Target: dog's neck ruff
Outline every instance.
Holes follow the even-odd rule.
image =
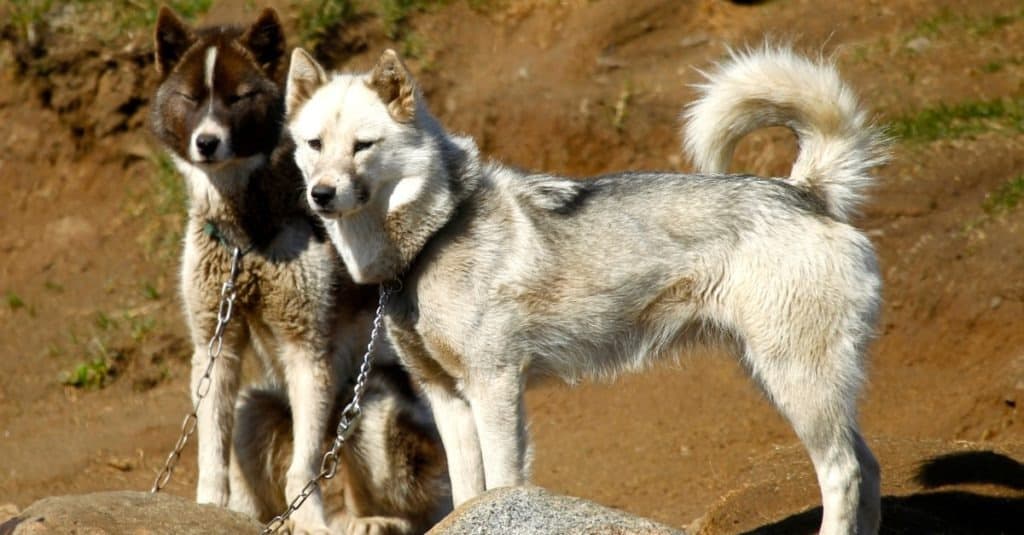
[[[246,254],[254,248],[253,236],[247,231],[242,216],[247,209],[246,204],[251,201],[248,197],[251,178],[256,171],[267,163],[267,155],[259,154],[240,160],[226,163],[221,167],[202,166],[193,164],[179,157],[174,157],[176,166],[185,178],[189,194],[189,214],[192,219],[203,222],[203,232],[229,250],[236,246]]]
[[[440,165],[424,171],[424,184],[420,192],[412,199],[394,208],[390,208],[383,202],[371,210],[363,210],[352,216],[339,220],[331,231],[342,257],[356,282],[364,284],[393,280],[408,272],[426,246],[456,215],[462,205],[482,186],[484,176],[477,147],[470,138],[441,134],[437,140]]]

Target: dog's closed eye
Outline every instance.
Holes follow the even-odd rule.
[[[353,146],[353,154],[356,154],[373,146],[376,141],[368,140],[357,140]]]
[[[229,105],[232,105],[238,102],[255,97],[259,94],[259,90],[247,90],[235,95],[228,96],[226,100]]]

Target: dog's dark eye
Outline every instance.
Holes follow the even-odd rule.
[[[229,105],[232,105],[240,101],[248,99],[255,97],[259,91],[251,90],[234,95],[228,96],[226,100]]]
[[[322,148],[322,141],[318,138],[306,140],[308,145],[312,150],[319,152]]]
[[[374,141],[358,141],[358,140],[354,143],[353,150],[353,154],[358,153],[369,148],[373,146]]]

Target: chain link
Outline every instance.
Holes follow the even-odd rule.
[[[181,456],[182,451],[196,428],[198,417],[199,406],[208,393],[212,383],[211,375],[215,363],[221,353],[223,346],[223,337],[227,326],[232,314],[236,295],[235,283],[240,269],[240,261],[243,253],[239,247],[233,247],[232,254],[230,272],[226,281],[222,284],[217,314],[217,324],[207,347],[208,362],[204,373],[196,385],[195,398],[192,411],[184,418],[179,437],[173,449],[166,459],[165,464],[155,480],[150,492],[156,493],[162,490],[171,479],[173,471]]]
[[[323,456],[319,473],[305,485],[283,513],[272,519],[262,530],[261,535],[267,535],[275,533],[283,527],[291,515],[301,507],[308,497],[317,491],[320,482],[331,479],[336,475],[339,461],[339,451],[345,444],[362,412],[361,402],[372,366],[374,348],[383,326],[383,311],[392,293],[401,290],[400,283],[382,284],[380,288],[379,300],[370,337],[353,390],[353,398],[342,411],[336,430],[336,436],[330,448]]]

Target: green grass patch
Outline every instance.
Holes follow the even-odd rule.
[[[961,230],[964,235],[969,235],[975,230],[989,223],[997,217],[1009,213],[1018,207],[1024,197],[1024,174],[1023,174],[1009,180],[994,191],[987,194],[981,204],[983,213],[967,221]]]
[[[380,0],[377,4],[377,11],[384,25],[386,33],[390,39],[396,39],[400,38],[403,31],[404,25],[410,15],[414,12],[434,4],[440,4],[439,0]]]
[[[407,21],[413,14],[447,4],[450,0],[317,0],[310,2],[297,2],[293,4],[297,10],[297,23],[300,41],[311,50],[316,50],[321,43],[330,38],[344,25],[366,14],[378,17],[381,21],[388,38],[399,42],[404,54],[411,57],[420,55],[423,45],[412,32],[408,30]],[[484,10],[495,3],[495,0],[479,0],[470,4],[476,9]]]
[[[71,370],[65,373],[62,380],[63,384],[77,388],[92,389],[96,389],[104,387],[108,383],[110,371],[110,367],[105,358],[98,357],[91,360],[78,364]]]
[[[155,179],[157,206],[159,211],[162,215],[181,213],[186,206],[187,198],[184,179],[180,175],[170,156],[165,151],[159,151],[156,156],[152,159],[153,173]]]
[[[149,159],[150,169],[145,172],[152,178],[139,188],[137,199],[125,207],[128,214],[139,222],[139,229],[138,239],[146,253],[160,260],[168,260],[179,255],[187,205],[187,196],[185,179],[180,175],[171,158],[163,150],[156,150]],[[153,300],[160,295],[152,285],[149,289],[143,288],[144,294]]]
[[[129,339],[136,345],[144,340],[157,323],[153,318],[145,315],[135,315],[125,312],[123,322],[113,320],[112,316],[98,311],[87,338],[80,337],[73,332],[68,333],[72,353],[80,355],[82,360],[60,376],[60,380],[63,384],[77,388],[90,389],[103,388],[112,382],[123,370],[129,358],[128,350],[120,348],[133,347]],[[50,356],[59,356],[63,351],[52,345],[50,349]]]
[[[155,24],[160,7],[165,4],[186,20],[192,20],[209,10],[214,0],[69,0],[62,2],[51,0],[7,0],[11,3],[10,22],[23,38],[29,36],[36,26],[50,21],[56,7],[61,8],[59,25],[76,32],[79,28],[95,28],[102,41],[117,41],[122,39],[121,33],[153,28]]]
[[[119,18],[123,29],[149,28],[154,26],[161,6],[166,5],[182,18],[191,21],[208,11],[213,6],[213,0],[118,0],[114,2],[102,2],[116,5],[119,12],[124,14]],[[97,3],[97,0],[76,0],[84,4]]]
[[[913,34],[920,35],[935,36],[945,27],[953,24],[958,21],[964,20],[964,17],[953,13],[948,7],[943,7],[938,13],[920,21],[915,26]]]
[[[1005,67],[1005,63],[1001,61],[991,61],[982,66],[982,71],[986,73],[995,73],[1001,71]]]
[[[96,313],[94,320],[94,325],[102,331],[108,331],[117,327],[117,322],[108,315],[101,311]]]
[[[987,195],[982,204],[982,208],[986,214],[995,215],[1006,213],[1016,208],[1024,197],[1024,175],[1021,175],[1006,182],[995,191]]]
[[[54,0],[9,0],[10,14],[9,22],[24,36],[29,30],[29,28],[42,21],[45,15],[51,8]]]
[[[151,300],[152,301],[160,299],[161,295],[154,285],[146,281],[143,286],[143,294],[147,300]]]
[[[130,330],[130,337],[136,342],[142,342],[153,330],[156,326],[156,321],[153,317],[147,316],[135,316],[129,318]]]
[[[356,7],[352,0],[317,0],[310,2],[304,2],[299,5],[297,23],[300,41],[313,49],[317,43],[333,34],[340,26],[356,17]]]
[[[957,28],[962,29],[972,36],[979,37],[988,35],[1004,27],[1024,19],[1024,8],[1008,13],[1001,13],[972,17],[957,13],[947,7],[943,7],[934,15],[922,20],[916,24],[910,38],[917,36],[939,37],[950,28]]]
[[[957,138],[992,130],[1009,128],[1019,132],[1024,130],[1024,98],[967,102],[951,105],[944,104],[922,110],[912,114],[896,118],[889,124],[889,133],[899,139],[912,142],[926,142],[940,139]]]
[[[5,300],[9,309],[15,311],[21,309],[25,307],[25,303],[18,295],[11,291],[7,291],[5,296]]]

